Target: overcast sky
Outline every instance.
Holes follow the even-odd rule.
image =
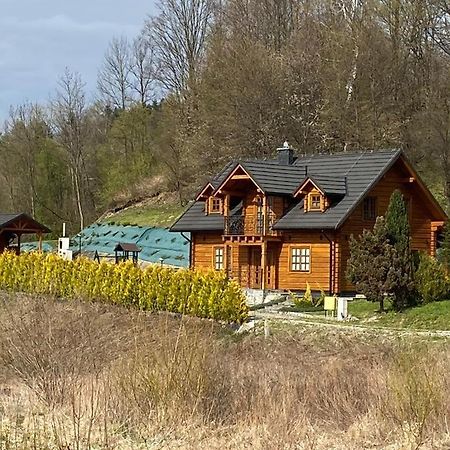
[[[46,102],[55,90],[57,79],[64,71],[65,67],[78,71],[86,83],[88,93],[92,97],[95,89],[97,72],[108,43],[114,35],[124,35],[132,38],[139,32],[146,16],[155,12],[154,0],[0,0],[0,124],[6,118],[10,107],[27,101],[36,102]]]

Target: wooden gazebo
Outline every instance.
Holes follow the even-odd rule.
[[[134,264],[138,264],[138,256],[141,249],[134,243],[118,243],[114,249],[115,253],[115,258],[116,264],[122,261],[129,260],[131,258]]]
[[[42,251],[42,239],[44,234],[52,232],[49,228],[38,222],[30,216],[24,213],[8,214],[0,213],[0,253],[8,249],[12,249],[16,251],[17,254],[20,254],[22,235],[30,234],[34,234],[37,236],[39,244],[39,250]]]

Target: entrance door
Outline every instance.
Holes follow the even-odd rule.
[[[277,253],[275,247],[269,247],[267,251],[267,275],[266,280],[268,289],[277,289],[277,267],[276,263],[277,259]]]
[[[249,246],[249,282],[248,284],[250,288],[255,289],[261,289],[261,246]]]

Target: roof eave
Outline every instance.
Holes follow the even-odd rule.
[[[169,228],[170,233],[171,232],[175,232],[184,231],[186,230],[176,230],[175,228],[178,223],[186,214],[193,206],[195,203],[196,202],[191,202],[186,209],[176,220]]]
[[[441,216],[439,219],[446,221],[448,220],[448,216],[442,207],[431,192],[423,181],[420,176],[416,171],[411,163],[404,153],[402,153],[401,158],[407,168],[416,180],[416,181],[434,207],[435,207],[437,211]]]
[[[265,190],[258,184],[251,172],[245,167],[245,163],[243,162],[237,162],[223,182],[214,190],[213,195],[220,194],[223,189],[223,188],[234,174],[238,168],[241,168],[248,176],[255,185],[259,191],[265,194],[266,194]]]
[[[25,213],[20,213],[16,215],[15,215],[8,221],[1,224],[1,227],[4,228],[6,227],[18,219],[23,218],[32,222],[33,222],[39,226],[41,232],[46,234],[52,232],[48,227],[35,220],[34,218],[29,215]]]

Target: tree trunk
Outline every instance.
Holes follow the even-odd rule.
[[[76,197],[77,206],[80,220],[80,232],[84,227],[84,214],[82,206],[81,197],[79,178],[78,170],[76,168],[73,172],[74,182]]]

